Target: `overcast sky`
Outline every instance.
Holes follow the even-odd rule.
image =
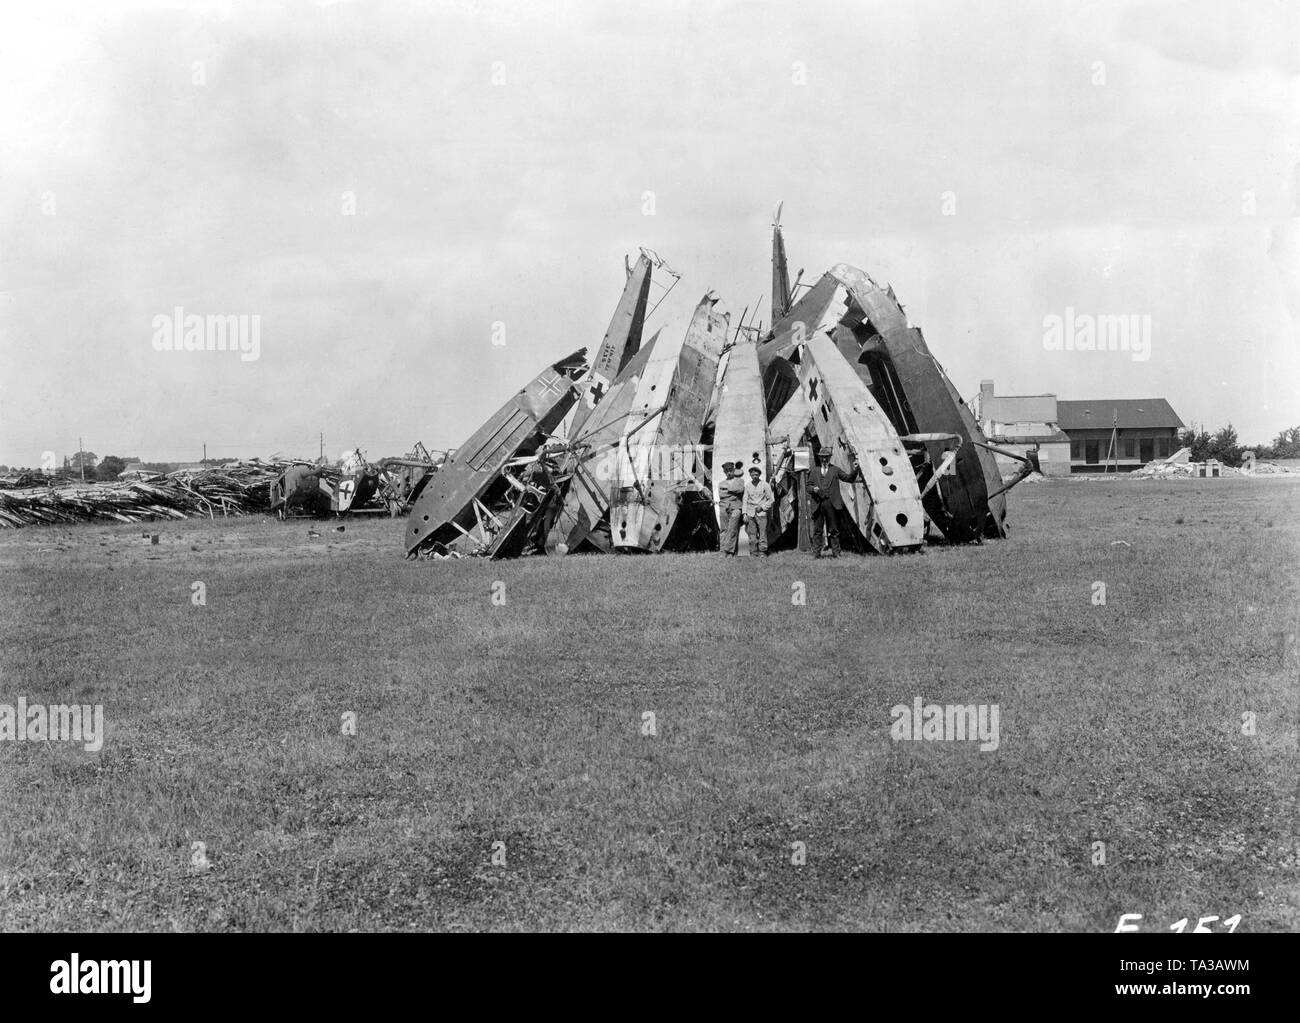
[[[768,290],[771,208],[782,199],[791,265],[809,281],[840,260],[890,283],[965,397],[991,376],[1000,394],[1055,392],[1060,398],[1166,397],[1186,422],[1234,423],[1245,441],[1262,443],[1300,420],[1300,79],[1300,6],[1281,3],[666,2],[221,4],[100,2],[72,6],[45,0],[0,14],[0,463],[38,465],[43,451],[110,453],[170,461],[210,455],[312,455],[360,446],[373,458],[403,452],[414,442],[454,447],[547,361],[599,341],[623,285],[623,256],[649,245],[684,275],[651,324],[680,330],[702,293],[713,288],[735,316]],[[153,349],[154,319],[180,306],[188,313],[260,316],[260,357]],[[1151,316],[1151,354],[1046,351],[1044,317],[1128,313]]]

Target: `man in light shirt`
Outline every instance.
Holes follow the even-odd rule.
[[[744,491],[743,512],[746,531],[751,545],[757,543],[756,555],[766,557],[768,553],[766,529],[769,510],[774,503],[774,495],[770,484],[761,478],[761,470],[756,465],[749,468],[749,478],[745,484]]]

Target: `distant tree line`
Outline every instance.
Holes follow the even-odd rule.
[[[65,458],[62,466],[52,473],[38,468],[0,465],[0,474],[13,475],[26,474],[52,476],[60,480],[80,481],[84,465],[84,477],[87,482],[96,481],[103,482],[116,481],[129,462],[134,463],[137,459],[113,455],[106,456],[101,459],[92,452],[82,451]],[[179,468],[182,463],[166,462],[139,463],[141,470],[148,473],[161,474],[172,472]],[[226,460],[208,459],[203,464],[219,464]]]
[[[64,467],[79,477],[84,466],[86,480],[113,481],[125,469],[126,459],[119,456],[112,455],[99,459],[93,452],[81,451],[65,459]]]
[[[1202,427],[1194,426],[1179,433],[1179,441],[1181,446],[1190,448],[1190,460],[1199,462],[1214,459],[1224,464],[1236,467],[1242,464],[1244,451],[1253,451],[1257,460],[1294,459],[1300,458],[1300,426],[1295,426],[1281,431],[1271,444],[1252,446],[1241,444],[1234,426],[1228,424],[1212,434]]]
[[[10,474],[27,473],[41,473],[45,476],[54,476],[63,480],[81,480],[82,464],[86,466],[86,481],[96,480],[103,482],[116,479],[119,474],[126,471],[127,464],[139,463],[140,472],[161,473],[175,472],[184,465],[195,465],[190,461],[143,461],[123,455],[106,455],[102,459],[92,451],[79,451],[74,455],[66,455],[60,468],[50,472],[24,465],[0,465],[0,473]],[[200,459],[199,465],[221,465],[238,459]]]

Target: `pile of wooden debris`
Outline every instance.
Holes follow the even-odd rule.
[[[151,475],[117,483],[28,486],[20,489],[0,490],[0,527],[106,520],[133,522],[163,518],[179,519],[194,516],[214,517],[252,514],[267,511],[271,502],[271,489],[289,462],[265,462],[256,459],[198,470],[188,469],[165,474]]]

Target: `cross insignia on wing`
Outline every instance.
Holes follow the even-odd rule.
[[[557,375],[547,382],[543,388],[544,395],[554,395],[558,397],[568,388],[569,384],[567,378],[562,375]]]
[[[603,398],[607,392],[606,382],[604,378],[598,375],[593,375],[592,380],[588,388],[587,395],[587,402],[588,406],[594,408]]]

